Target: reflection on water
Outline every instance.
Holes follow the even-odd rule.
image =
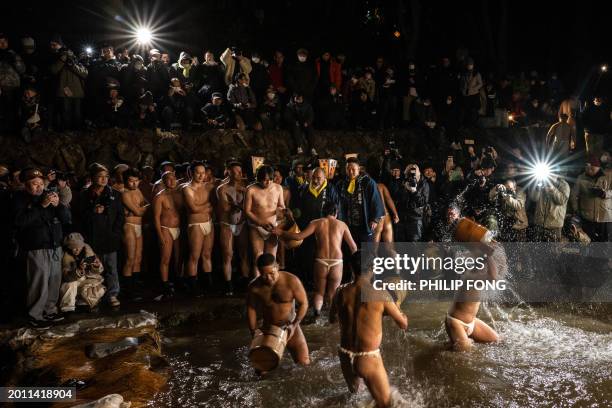
[[[598,319],[582,318],[556,310],[539,308],[534,311],[525,305],[520,308],[506,309],[494,306],[481,312],[479,316],[493,325],[503,338],[503,342],[495,345],[477,345],[471,353],[456,353],[445,350],[446,335],[442,323],[448,304],[411,304],[404,307],[411,321],[408,333],[400,332],[390,321],[386,322],[382,352],[391,382],[411,407],[450,407],[459,406],[482,407],[583,406],[612,406],[612,324]],[[248,362],[248,331],[244,322],[238,319],[202,323],[195,326],[172,328],[163,333],[171,342],[164,347],[175,371],[167,392],[156,397],[152,407],[180,406],[233,407],[365,407],[371,400],[366,391],[351,396],[347,391],[335,352],[338,342],[338,329],[324,324],[304,325],[304,330],[310,349],[312,365],[305,369],[294,366],[287,353],[280,367],[262,380],[255,375]]]

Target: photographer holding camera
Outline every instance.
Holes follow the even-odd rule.
[[[13,200],[14,226],[19,250],[18,259],[24,270],[27,283],[27,307],[31,325],[38,328],[49,327],[49,323],[60,321],[64,318],[57,313],[57,303],[61,281],[61,264],[62,250],[61,246],[64,228],[70,223],[70,213],[67,207],[61,204],[57,192],[45,190],[43,174],[39,169],[32,168],[21,171],[20,180],[24,183],[25,189],[15,193]]]
[[[395,229],[396,242],[417,242],[421,240],[423,236],[423,219],[426,214],[429,203],[430,186],[426,179],[421,175],[420,170],[417,164],[411,163],[406,168],[404,174],[404,179],[400,182],[392,183],[390,187],[391,195],[396,205],[400,220]]]
[[[525,208],[526,194],[519,188],[514,180],[509,179],[502,184],[498,184],[490,190],[489,197],[490,201],[495,203],[499,217],[499,223],[500,241],[509,242],[522,242],[526,241],[526,232],[528,225],[528,220]]]
[[[593,155],[589,159],[585,165],[585,171],[577,179],[571,193],[570,200],[571,208],[581,219],[584,230],[594,242],[610,242],[612,239],[612,170],[602,168],[602,164],[599,158]]]
[[[64,246],[67,248],[63,255],[62,264],[62,284],[60,290],[60,310],[63,312],[74,312],[77,303],[87,305],[91,311],[95,308],[106,291],[106,289],[103,284],[104,280],[102,276],[104,269],[100,261],[90,246],[86,244],[81,234],[75,232],[68,235],[64,240]],[[77,302],[77,295],[79,299]]]
[[[50,71],[53,76],[55,84],[55,95],[57,99],[58,110],[61,116],[60,129],[77,129],[81,126],[82,120],[82,101],[85,95],[85,80],[88,75],[88,71],[79,61],[77,56],[69,49],[63,46],[55,51],[54,59],[50,66]]]
[[[80,230],[95,252],[101,258],[105,272],[105,285],[108,291],[108,301],[111,306],[118,307],[120,303],[117,297],[119,293],[119,287],[117,257],[117,253],[121,246],[124,220],[123,206],[118,192],[114,190],[108,185],[109,177],[109,172],[107,168],[97,163],[93,163],[90,167],[90,174],[92,182],[91,186],[83,191],[79,201],[81,206],[80,213],[81,226]]]
[[[492,231],[498,231],[497,219],[495,212],[495,205],[489,199],[489,193],[495,186],[494,181],[494,173],[496,166],[494,159],[489,155],[485,155],[480,161],[478,168],[469,174],[467,180],[468,186],[464,194],[466,215],[471,216],[479,223],[485,226]]]

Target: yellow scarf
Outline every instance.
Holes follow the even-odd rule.
[[[324,181],[321,186],[317,189],[313,188],[313,186],[311,183],[309,186],[309,191],[315,198],[319,198],[318,197],[322,191],[326,188],[327,184],[327,180],[324,180]]]
[[[357,178],[353,178],[355,179],[350,180],[349,184],[347,188],[347,192],[350,194],[353,194],[355,190],[356,184],[356,182]]]
[[[298,184],[298,185],[302,186],[300,185],[304,184],[304,178],[301,176],[296,176],[296,180]]]
[[[185,78],[189,78],[190,73],[191,65],[189,65],[184,67],[183,68],[183,75]]]

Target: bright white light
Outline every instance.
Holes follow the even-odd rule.
[[[607,72],[608,68],[609,67],[605,64],[601,66],[601,71],[603,72]]]
[[[542,162],[538,162],[532,167],[531,172],[533,176],[540,185],[545,182],[549,179],[552,173],[551,169],[548,163]]]
[[[151,32],[148,28],[142,27],[136,30],[136,38],[138,43],[142,45],[144,45],[149,44],[152,40],[152,34]]]
[[[88,54],[92,54],[93,50],[92,47],[88,46],[86,47],[85,48],[85,52]]]

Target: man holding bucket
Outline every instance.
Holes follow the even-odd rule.
[[[308,307],[307,295],[301,282],[295,275],[279,270],[274,254],[264,253],[257,258],[257,267],[261,274],[249,284],[247,296],[247,315],[249,329],[253,338],[249,354],[252,364],[258,373],[263,374],[277,367],[283,355],[285,346],[289,349],[295,363],[307,366],[310,362],[306,340],[300,326],[300,322],[305,317]],[[263,322],[259,329],[257,323],[257,309],[262,310]],[[296,302],[299,306],[296,311],[295,307]]]

